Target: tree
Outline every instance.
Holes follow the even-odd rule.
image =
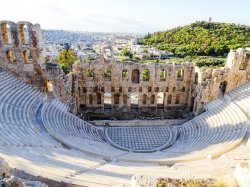
[[[74,63],[76,59],[76,55],[75,57],[73,50],[62,50],[59,54],[56,59],[56,63],[60,65],[65,73],[67,74],[71,71],[72,67],[72,66]]]
[[[133,53],[132,55],[131,51],[126,48],[123,48],[121,52],[121,56],[126,56],[130,58],[131,60],[133,57]]]

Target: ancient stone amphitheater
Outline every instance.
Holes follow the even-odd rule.
[[[154,121],[151,121],[152,125],[131,127],[125,127],[95,126],[77,117],[75,113],[78,97],[75,86],[81,84],[75,80],[79,74],[64,75],[59,67],[54,64],[45,64],[42,53],[43,49],[40,26],[24,22],[14,23],[2,20],[0,34],[0,69],[0,157],[6,160],[12,168],[16,168],[34,176],[39,176],[61,182],[86,186],[99,186],[128,185],[133,174],[179,178],[210,178],[227,175],[232,176],[236,165],[245,160],[250,160],[249,124],[250,110],[250,73],[249,49],[240,49],[230,52],[225,68],[204,70],[188,65],[191,75],[194,84],[186,86],[190,91],[183,101],[190,104],[182,105],[187,108],[191,106],[190,102],[195,102],[196,107],[192,110],[197,116],[180,125],[153,125]],[[199,75],[198,81],[195,76],[198,71]],[[52,91],[50,82],[54,82]],[[24,34],[28,30],[28,35]]]

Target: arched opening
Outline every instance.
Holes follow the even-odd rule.
[[[112,101],[112,97],[111,93],[104,93],[104,108],[107,109],[111,109]]]
[[[241,63],[240,66],[240,68],[238,69],[242,70],[246,70],[248,64],[250,59],[250,54],[245,54],[243,58],[244,58]]]
[[[148,92],[152,92],[152,87],[148,87]]]
[[[150,77],[150,71],[148,69],[144,69],[143,72],[143,81],[149,81]]]
[[[198,72],[195,72],[195,85],[199,84],[198,83],[198,76],[199,76]]]
[[[157,95],[157,108],[161,109],[164,108],[164,93],[163,92],[159,92]]]
[[[177,74],[177,80],[181,81],[182,79],[183,81],[184,74],[184,70],[182,69],[180,69],[178,70],[176,76]]]
[[[186,88],[185,90],[185,87],[182,87],[182,92],[185,92]]]
[[[180,95],[178,94],[176,94],[176,97],[175,104],[180,104]]]
[[[93,97],[90,93],[89,96],[89,105],[93,105]]]
[[[29,63],[29,57],[28,59],[29,54],[28,56],[28,52],[29,51],[25,50],[23,52],[24,63],[27,64]]]
[[[163,68],[160,72],[160,81],[165,81],[166,79],[166,70],[164,69]]]
[[[223,81],[223,83],[222,81],[219,87],[219,92],[223,94],[224,95],[226,91],[227,85],[227,81]]]
[[[155,102],[155,95],[151,95],[150,100],[150,104],[154,104]]]
[[[122,80],[126,80],[127,82],[128,78],[128,70],[123,70],[122,73]]]
[[[166,92],[169,92],[169,87],[166,87]]]
[[[46,94],[52,93],[53,91],[53,84],[51,80],[46,80],[45,85],[45,90]]]
[[[137,93],[131,93],[130,98],[130,102],[132,110],[133,109],[137,109],[138,108],[139,100],[139,94]]]
[[[145,105],[147,104],[147,96],[148,95],[144,94],[142,100],[142,104]]]
[[[114,97],[114,103],[115,105],[119,105],[120,94],[115,94]]]
[[[96,97],[97,95],[97,104],[100,105],[101,105],[101,94],[99,93],[97,93]]]
[[[11,44],[12,42],[11,30],[10,25],[6,23],[2,23],[1,26],[2,35],[4,44]]]
[[[16,62],[16,58],[14,54],[13,54],[11,50],[7,50],[9,51],[6,51],[6,56],[8,63],[11,63]]]
[[[111,70],[109,69],[105,69],[104,72],[104,79],[108,81],[111,81]]]
[[[131,76],[132,83],[139,83],[140,74],[138,69],[133,69],[132,72],[132,76],[131,74],[132,78]]]
[[[86,71],[86,76],[89,77],[93,77],[93,70],[91,68],[87,68]]]
[[[191,99],[190,108],[190,112],[193,112],[194,107],[194,103],[195,99],[193,96]]]
[[[126,105],[127,103],[127,95],[125,93],[123,96],[123,104]]]
[[[18,29],[19,31],[20,39],[22,44],[28,44],[29,42],[29,32],[28,28],[26,24],[20,24]]]
[[[170,105],[172,101],[172,95],[170,93],[167,98],[167,104]]]

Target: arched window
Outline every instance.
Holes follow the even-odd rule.
[[[114,103],[115,105],[119,105],[120,94],[115,94],[114,97]]]
[[[249,62],[250,58],[250,54],[245,54],[242,61],[240,65],[240,68],[238,69],[242,70],[246,70],[246,68]]]
[[[100,106],[101,102],[101,94],[99,93],[97,93],[97,104],[99,104]]]
[[[137,93],[131,93],[130,98],[130,99],[131,108],[138,108],[139,100],[139,94]]]
[[[182,92],[185,92],[185,87],[182,87]]]
[[[93,97],[90,93],[89,96],[89,105],[93,105]]]
[[[111,108],[112,102],[112,97],[111,93],[104,93],[104,108],[109,109]]]
[[[193,109],[194,106],[195,97],[194,99],[194,97],[191,98],[190,107],[190,112],[193,112],[194,107]]]
[[[180,102],[180,95],[178,94],[176,94],[176,99],[175,104],[179,104]]]
[[[46,93],[53,92],[53,86],[52,81],[48,80],[46,80],[45,85],[45,91]]]
[[[164,69],[163,68],[160,72],[160,81],[165,81],[166,79],[166,70]]]
[[[19,31],[19,33],[22,45],[23,44],[28,44],[29,42],[29,32],[28,28],[26,24],[20,24],[18,29]]]
[[[91,68],[87,68],[86,71],[86,76],[89,77],[93,77],[93,70]]]
[[[105,69],[104,72],[104,76],[105,80],[106,80],[110,81],[111,79],[111,73],[110,69]]]
[[[142,103],[144,106],[147,102],[147,96],[148,95],[144,94],[142,99]]]
[[[29,55],[27,50],[24,50],[23,53],[24,63],[27,64],[29,63],[29,58],[28,57]]]
[[[163,104],[164,102],[164,93],[163,92],[159,92],[157,95],[157,104]]]
[[[150,71],[148,69],[144,69],[143,72],[143,81],[149,81],[150,77]]]
[[[172,99],[172,95],[170,93],[167,98],[167,104],[171,104]]]
[[[150,100],[150,104],[154,104],[155,102],[155,95],[151,95]]]
[[[195,85],[199,84],[198,83],[198,79],[199,75],[197,71],[195,74]]]
[[[13,51],[9,50],[7,51],[6,52],[6,56],[8,63],[11,63],[16,62],[16,56],[11,52]]]
[[[176,76],[177,74],[177,80],[183,80],[184,74],[184,70],[182,69],[180,69],[178,70]]]
[[[138,69],[134,69],[133,68],[131,77],[132,83],[139,83],[140,74]]]
[[[159,108],[163,108],[164,106],[164,93],[163,92],[159,92],[157,95],[157,107]]]
[[[11,44],[12,42],[12,38],[10,25],[6,23],[2,23],[1,26],[2,35],[4,44]]]
[[[126,105],[127,103],[127,95],[125,93],[123,96],[123,104]]]
[[[123,70],[122,73],[122,80],[126,80],[127,82],[128,78],[128,70]]]
[[[225,94],[227,86],[227,81],[223,81],[223,83],[222,81],[219,87],[219,92],[222,92],[220,93]]]

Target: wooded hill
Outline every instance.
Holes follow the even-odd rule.
[[[192,24],[180,27],[175,28],[165,31],[160,32],[156,32],[152,34],[149,33],[140,43],[144,45],[148,45],[152,47],[156,47],[163,50],[167,50],[174,53],[179,57],[192,56],[225,56],[231,49],[235,49],[241,47],[250,47],[250,28],[249,26],[233,24],[229,23],[207,22],[203,21],[198,21]]]

